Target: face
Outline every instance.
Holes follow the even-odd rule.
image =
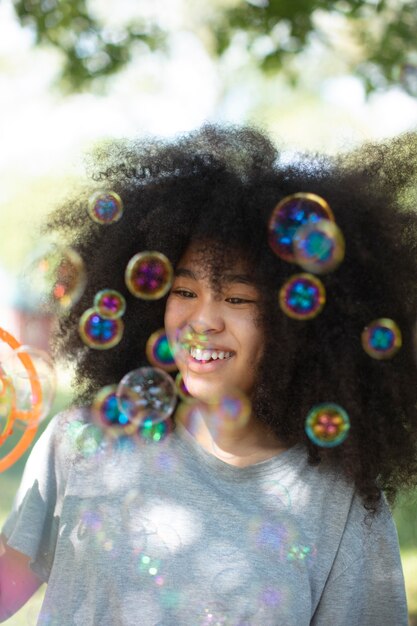
[[[259,363],[263,352],[264,344],[263,330],[257,322],[258,312],[259,292],[245,273],[244,262],[237,263],[227,271],[221,290],[214,290],[204,269],[204,260],[193,245],[186,252],[178,263],[172,288],[167,301],[165,316],[165,328],[170,344],[174,345],[180,328],[194,329],[198,333],[204,333],[204,344],[200,350],[191,337],[187,350],[183,350],[175,357],[186,386],[191,395],[200,400],[211,401],[215,395],[224,395],[229,390],[237,388],[251,397]]]

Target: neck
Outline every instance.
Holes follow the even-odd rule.
[[[209,418],[197,409],[193,414],[192,425],[180,410],[177,414],[177,418],[196,440],[199,445],[218,458],[233,465],[243,467],[274,456],[285,449],[271,429],[260,421],[252,414],[249,419],[244,425],[225,431],[215,426]]]

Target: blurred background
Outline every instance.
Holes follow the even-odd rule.
[[[0,0],[0,288],[0,325],[25,343],[45,348],[49,319],[37,319],[35,307],[17,289],[17,276],[38,237],[36,230],[44,215],[84,177],[84,155],[98,143],[117,137],[140,135],[170,136],[196,128],[205,122],[252,123],[266,130],[288,155],[305,150],[331,153],[347,150],[366,140],[381,139],[417,128],[417,2],[404,0],[215,0],[203,3],[196,0]],[[417,624],[417,493],[404,494],[395,510],[410,609],[410,624]],[[0,524],[5,519],[27,455],[0,476]],[[16,626],[35,624],[42,592],[6,623]],[[71,401],[67,372],[61,372],[54,412]]]

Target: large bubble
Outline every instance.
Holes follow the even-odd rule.
[[[296,231],[305,224],[314,222],[323,219],[334,221],[334,216],[327,202],[322,198],[316,194],[300,192],[286,197],[281,200],[274,209],[271,215],[268,226],[270,246],[277,256],[289,262],[295,262],[295,257],[293,247],[293,241]]]
[[[48,312],[58,313],[67,310],[80,299],[85,289],[87,280],[85,266],[81,257],[74,249],[54,243],[45,243],[34,251],[26,263],[21,275],[21,286],[23,295],[26,301]]]
[[[363,348],[368,355],[377,360],[382,360],[392,358],[398,352],[402,345],[402,337],[401,332],[398,326],[392,319],[386,318],[380,318],[375,320],[365,327],[362,333],[361,338]]]
[[[165,372],[157,368],[149,367],[141,367],[126,374],[119,383],[117,391],[117,396],[120,410],[135,424],[139,424],[146,420],[150,420],[154,423],[162,422],[170,416],[174,409],[176,404],[176,390],[175,385],[171,377]]]
[[[318,278],[310,274],[302,273],[293,276],[285,282],[280,291],[279,296],[279,300],[280,306],[283,312],[290,317],[299,320],[307,320],[316,317],[324,307],[326,299],[326,295],[324,286]]]
[[[295,259],[296,263],[302,267],[305,271],[317,274],[322,274],[333,271],[338,267],[344,258],[345,246],[343,235],[336,223],[329,220],[322,219],[314,222],[310,222],[300,227],[294,235],[293,244]]]
[[[99,190],[92,194],[89,199],[88,206],[88,213],[92,220],[99,224],[106,225],[117,222],[123,216],[123,204],[121,198],[116,192]]]
[[[57,380],[53,362],[47,353],[34,347],[23,345],[18,348],[4,361],[3,366],[13,390],[15,417],[14,424],[20,428],[33,427],[43,420],[49,415],[55,395]]]
[[[323,403],[312,408],[307,416],[305,424],[305,431],[310,440],[315,444],[322,447],[334,447],[341,444],[347,438],[350,427],[350,421],[347,413],[340,405],[333,403]]]
[[[123,322],[120,318],[114,319],[105,318],[98,314],[94,308],[85,310],[79,321],[79,331],[81,338],[86,345],[91,348],[100,350],[109,349],[117,345],[121,340],[123,336],[124,328]]]
[[[162,253],[154,251],[143,251],[133,256],[130,260],[126,268],[125,275],[125,281],[129,290],[135,297],[146,300],[154,300],[162,298],[167,293],[171,286],[173,277],[173,269],[171,264],[167,257]]]

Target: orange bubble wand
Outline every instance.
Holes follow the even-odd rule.
[[[11,433],[12,435],[14,422],[18,420],[25,422],[27,426],[22,436],[10,452],[0,459],[0,472],[5,471],[17,461],[31,445],[37,431],[42,408],[42,388],[34,365],[29,355],[21,352],[18,356],[29,375],[30,384],[32,393],[33,405],[30,410],[18,410],[16,406],[16,401],[13,386],[10,381],[6,378],[1,379],[2,385],[0,389],[0,395],[9,391],[12,399],[12,407],[5,426],[2,433],[0,433],[0,447]],[[5,342],[13,351],[22,346],[12,335],[0,327],[0,341]]]

